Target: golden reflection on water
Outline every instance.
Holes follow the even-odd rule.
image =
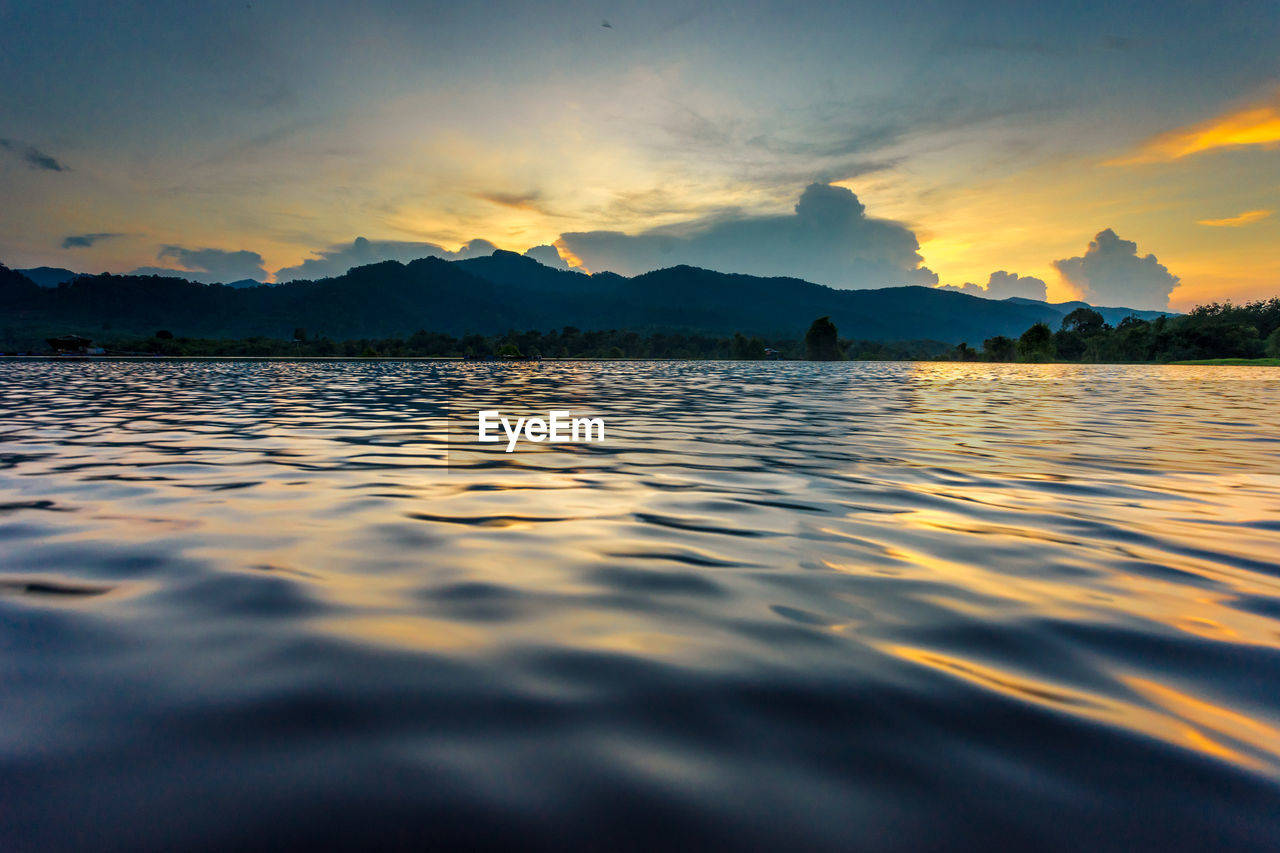
[[[928,667],[934,668],[991,690],[1022,700],[1064,708],[1071,713],[1094,718],[1154,738],[1253,770],[1275,770],[1280,763],[1280,730],[1244,715],[1195,698],[1164,685],[1139,677],[1119,675],[1118,679],[1138,694],[1136,701],[1124,702],[934,652],[902,646],[881,646],[886,652]]]
[[[1280,754],[1280,730],[1248,716],[1181,692],[1171,687],[1136,676],[1123,677],[1124,682],[1172,716],[1185,721],[1188,725],[1184,732],[1191,738],[1193,745],[1251,767],[1262,767],[1261,762],[1256,758],[1241,754],[1213,740],[1203,732],[1208,731],[1223,739],[1235,742],[1274,761]]]
[[[1280,709],[1247,707],[1242,686],[1178,665],[1179,650],[1280,650],[1279,435],[1280,378],[1229,369],[925,364],[911,365],[395,365],[85,365],[9,366],[2,451],[16,460],[0,487],[13,526],[5,578],[100,576],[128,594],[78,603],[108,615],[121,597],[195,625],[228,617],[203,611],[198,584],[234,575],[297,599],[289,631],[440,656],[496,659],[539,648],[608,653],[697,671],[726,672],[768,666],[869,681],[940,672],[992,694],[1113,726],[1261,773],[1280,769]],[[606,444],[506,454],[466,443],[465,423],[488,404],[525,414],[565,407],[598,411],[610,419]],[[188,609],[149,595],[194,583]],[[1172,649],[1148,664],[1137,641]],[[155,558],[146,583],[128,567]],[[1072,669],[1052,659],[1054,649],[1070,652]],[[39,498],[60,511],[20,508]]]

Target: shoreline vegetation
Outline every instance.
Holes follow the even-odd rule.
[[[347,358],[458,358],[477,361],[564,359],[799,360],[1118,363],[1272,363],[1280,359],[1280,296],[1241,305],[1221,302],[1199,306],[1180,316],[1080,305],[1064,315],[1046,303],[1017,304],[914,287],[866,291],[838,291],[798,280],[762,279],[677,266],[631,279],[603,274],[585,276],[548,269],[530,259],[499,253],[456,264],[429,258],[406,266],[388,262],[355,268],[337,279],[241,289],[140,276],[81,277],[48,289],[0,264],[0,355],[96,357]],[[538,310],[524,317],[569,320],[593,294],[606,296],[625,307],[638,303],[663,306],[666,313],[587,311],[590,321],[547,331],[515,331],[516,318],[495,315],[503,276],[524,282],[520,300]],[[976,324],[959,322],[964,310],[1000,313]],[[794,333],[818,313],[815,299],[841,308],[813,319],[803,336]],[[745,288],[755,295],[757,314],[734,313],[743,302],[753,302]],[[470,325],[489,306],[486,324]],[[856,333],[842,338],[836,320]],[[944,308],[953,311],[953,323],[937,314]],[[858,295],[866,299],[857,305],[839,303]],[[767,327],[784,330],[773,334],[752,333]],[[530,291],[531,281],[551,289]],[[692,305],[690,293],[706,303]],[[447,279],[457,287],[437,287]],[[318,333],[309,316],[322,324]]]
[[[634,361],[666,361],[679,362],[702,361],[744,361],[744,359],[650,357],[573,356],[520,359],[468,359],[458,356],[428,356],[362,355],[304,356],[282,355],[182,355],[174,356],[111,352],[87,355],[63,355],[47,353],[0,353],[0,361],[88,361],[269,361],[286,362],[329,361],[467,362],[492,363]],[[1056,361],[1034,362],[1002,362],[935,357],[927,359],[841,359],[848,362],[926,362],[944,364],[967,363],[1016,364],[1024,363],[1053,364],[1142,365],[1170,366],[1280,367],[1280,358],[1236,359],[1202,359],[1159,362],[1076,362]],[[794,362],[810,361],[806,359],[789,359]]]
[[[1250,359],[1228,358],[1226,359],[1200,359],[1169,362],[1169,364],[1179,366],[1280,366],[1280,358],[1264,358]]]
[[[549,359],[634,360],[729,360],[900,361],[1234,365],[1280,366],[1280,297],[1241,305],[1218,303],[1198,307],[1185,315],[1145,320],[1130,316],[1113,327],[1095,309],[1079,308],[1065,317],[1056,331],[1039,321],[1017,338],[997,336],[983,340],[981,347],[930,340],[880,341],[841,338],[834,323],[827,316],[816,319],[802,339],[765,338],[737,333],[731,336],[673,332],[584,331],[569,325],[557,331],[510,331],[501,335],[466,334],[459,337],[421,330],[407,337],[366,338],[335,340],[296,328],[291,340],[267,338],[219,339],[182,337],[163,329],[148,338],[121,337],[61,354],[90,357],[424,359],[461,359],[473,361],[528,361]],[[3,355],[48,356],[54,352],[8,352]]]

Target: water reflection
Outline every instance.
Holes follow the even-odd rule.
[[[6,698],[0,709],[0,834],[21,849],[72,847],[89,832],[111,847],[331,843],[375,831],[384,840],[551,844],[584,827],[624,848],[690,839],[744,845],[858,848],[965,847],[995,838],[1038,848],[1280,845],[1280,440],[1276,373],[1246,368],[839,364],[174,363],[5,363],[0,394],[0,632]],[[606,416],[609,438],[603,445],[529,446],[512,455],[472,442],[467,423],[481,407],[530,414],[561,407]]]

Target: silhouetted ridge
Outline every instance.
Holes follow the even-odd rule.
[[[161,327],[181,336],[290,338],[297,327],[335,339],[407,335],[422,329],[455,335],[555,328],[657,330],[799,338],[817,316],[829,316],[844,337],[871,340],[932,339],[976,344],[993,335],[1016,336],[1040,320],[1057,327],[1063,315],[1051,306],[987,300],[955,292],[915,286],[867,290],[840,290],[792,278],[768,278],[719,272],[681,265],[629,278],[606,272],[591,275],[549,268],[528,257],[500,251],[489,256],[452,262],[430,257],[402,264],[393,260],[357,267],[340,276],[267,287],[235,287],[154,276],[82,276],[53,288],[40,288],[11,270],[3,292],[7,328],[80,333],[98,337],[105,325],[117,333],[150,334]]]
[[[68,269],[42,266],[40,267],[16,270],[38,285],[44,287],[55,287],[63,282],[71,280],[82,274]]]
[[[40,289],[37,284],[24,275],[0,263],[0,307],[21,307],[39,300]]]
[[[544,292],[591,292],[607,284],[605,278],[596,279],[578,272],[556,269],[543,265],[533,258],[503,250],[499,250],[486,257],[473,258],[451,262],[456,266],[472,274],[499,285],[527,291]]]

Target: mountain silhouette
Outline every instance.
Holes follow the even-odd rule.
[[[1108,324],[1117,325],[1127,317],[1134,316],[1140,319],[1151,321],[1161,316],[1173,316],[1175,312],[1156,310],[1101,306],[1096,306],[1083,301],[1071,301],[1059,303],[1052,303],[1021,297],[1010,297],[1006,301],[1038,306],[1046,306],[1057,311],[1064,316],[1080,308],[1090,308],[1100,313]]]
[[[39,288],[28,278],[8,269],[0,280],[0,319],[10,348],[54,332],[102,336],[104,326],[116,334],[148,335],[160,328],[188,337],[289,337],[297,327],[335,339],[408,335],[420,328],[455,335],[564,327],[757,335],[799,338],[817,316],[829,316],[844,337],[886,341],[921,339],[978,344],[995,335],[1016,336],[1038,321],[1057,327],[1068,310],[1033,300],[990,300],[952,291],[916,286],[863,290],[840,290],[792,278],[766,278],[678,266],[628,278],[608,272],[592,274],[554,269],[512,252],[498,251],[489,256],[451,262],[429,257],[405,264],[389,261],[353,268],[339,277],[269,286],[209,285],[160,276],[110,275],[78,276],[53,288]]]
[[[41,287],[55,287],[65,281],[70,281],[81,274],[68,269],[43,266],[35,268],[19,269],[15,271],[21,273]]]

